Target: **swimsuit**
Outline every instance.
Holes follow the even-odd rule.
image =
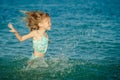
[[[43,35],[41,39],[35,40],[33,40],[33,46],[34,50],[40,53],[46,53],[46,51],[48,47],[48,38],[47,38]]]
[[[34,40],[33,38],[33,46],[34,50],[38,52],[38,53],[42,53],[42,54],[46,53],[48,46],[48,38],[43,35],[42,36],[40,39]],[[26,68],[27,69],[35,68],[40,67],[48,67],[48,65],[45,61],[44,58],[38,57],[40,56],[35,56],[33,53],[29,61],[28,60],[28,64]],[[39,33],[39,32],[38,31],[38,33]]]

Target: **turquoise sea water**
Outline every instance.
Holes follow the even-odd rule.
[[[19,1],[15,0],[0,0],[0,80],[120,80],[120,24],[120,1],[118,0],[51,0],[47,1],[43,0],[23,0]],[[48,67],[42,67],[34,69],[27,70],[23,70],[25,69],[27,60],[31,57],[33,51],[32,46],[32,39],[22,42],[19,43],[13,34],[9,32],[9,30],[7,26],[8,22],[10,22],[14,24],[15,28],[19,31],[21,35],[27,34],[29,31],[26,26],[25,22],[21,19],[25,16],[21,11],[22,10],[29,10],[27,11],[35,10],[39,10],[47,12],[50,14],[52,21],[52,27],[51,31],[48,31],[48,32],[51,42],[49,45],[48,50],[46,54],[45,60],[48,65]]]

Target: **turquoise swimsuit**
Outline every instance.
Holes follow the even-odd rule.
[[[47,38],[44,36],[42,36],[42,38],[37,40],[33,40],[33,46],[34,50],[40,53],[44,53],[42,54],[46,53],[46,51],[48,47],[48,38]]]
[[[40,39],[35,40],[33,39],[33,47],[35,51],[37,51],[39,53],[45,54],[47,50],[48,47],[48,41],[49,39],[43,35]],[[26,67],[26,69],[30,69],[30,68],[37,68],[37,67],[40,67],[41,65],[42,64],[42,67],[44,65],[44,67],[46,66],[46,67],[48,67],[47,63],[45,63],[44,58],[41,58],[42,57],[36,56],[33,53],[29,61],[28,61],[29,64],[28,64],[28,66]],[[39,32],[38,32],[39,33]],[[42,62],[42,63],[41,63]]]

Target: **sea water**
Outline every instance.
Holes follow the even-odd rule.
[[[0,0],[0,80],[120,80],[120,24],[120,0],[46,0],[19,0],[21,1],[13,0]],[[50,14],[52,23],[52,27],[50,31],[47,32],[50,39],[50,43],[47,51],[46,56],[42,61],[40,60],[42,66],[36,67],[31,68],[27,67],[27,63],[31,56],[33,52],[32,43],[32,39],[27,40],[23,42],[18,42],[14,35],[15,34],[10,33],[7,25],[10,21],[19,32],[22,36],[30,32],[29,31],[26,26],[26,23],[22,19],[26,16],[21,11],[33,11],[37,10],[44,11]],[[42,62],[43,62],[48,66],[44,66]]]

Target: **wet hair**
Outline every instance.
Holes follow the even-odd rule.
[[[44,20],[45,18],[50,17],[48,13],[46,13],[39,11],[30,11],[32,12],[28,12],[24,13],[28,16],[25,18],[25,20],[27,23],[27,25],[30,30],[31,31],[36,30],[40,29],[39,28],[38,24]]]

